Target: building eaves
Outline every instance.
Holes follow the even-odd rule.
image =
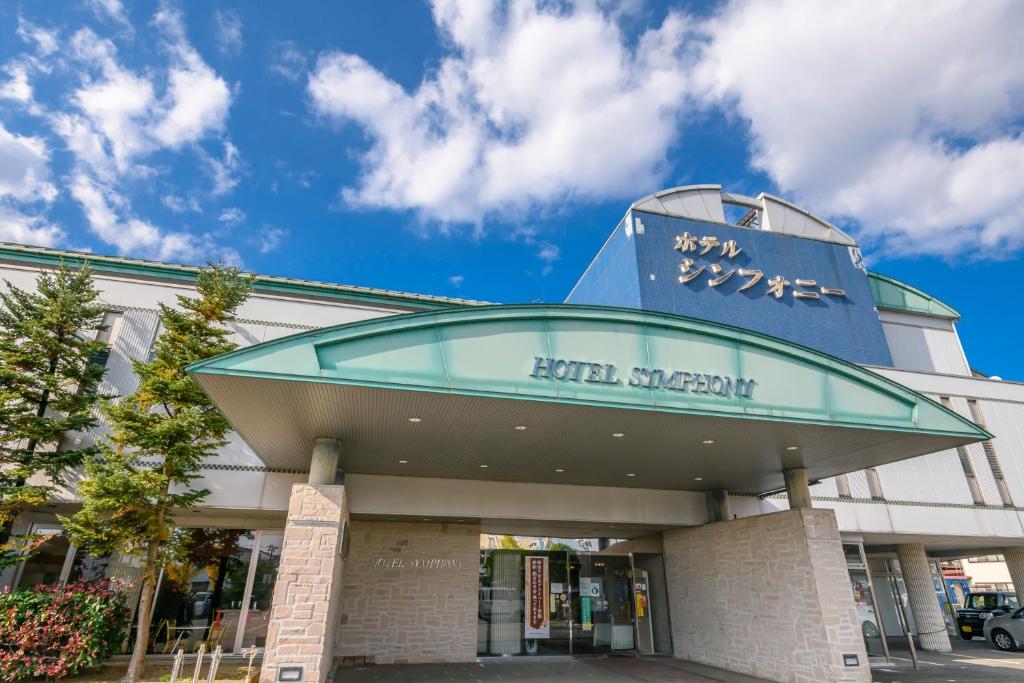
[[[199,271],[198,267],[131,258],[95,254],[83,252],[0,242],[0,262],[27,264],[45,267],[57,267],[62,261],[73,267],[79,267],[86,262],[95,272],[164,281],[193,282]],[[267,275],[254,274],[254,289],[258,292],[285,295],[349,300],[371,305],[399,306],[419,310],[433,310],[486,304],[480,301],[420,294]]]

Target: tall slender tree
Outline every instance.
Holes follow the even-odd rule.
[[[0,567],[11,565],[31,555],[41,539],[30,535],[11,539],[12,522],[26,508],[44,503],[53,486],[63,484],[67,472],[97,451],[93,445],[77,445],[67,438],[71,432],[85,432],[96,425],[97,388],[106,368],[90,360],[105,346],[95,338],[101,329],[105,310],[87,264],[76,271],[63,264],[56,271],[44,271],[37,277],[35,292],[24,291],[5,280],[5,291],[0,292]]]
[[[215,264],[199,272],[196,283],[198,297],[178,296],[178,308],[160,305],[160,318],[164,330],[156,342],[152,360],[133,364],[141,383],[132,395],[103,403],[111,431],[107,440],[102,443],[99,457],[86,463],[86,476],[78,488],[84,505],[78,513],[62,520],[73,542],[98,555],[117,551],[141,556],[143,568],[134,651],[125,680],[133,683],[143,673],[159,567],[181,556],[187,534],[174,533],[174,512],[195,507],[209,492],[193,486],[204,460],[225,444],[229,424],[185,370],[188,365],[235,348],[226,325],[251,292],[251,278],[242,276],[237,269]]]

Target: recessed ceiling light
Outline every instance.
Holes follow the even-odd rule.
[[[428,522],[432,520],[429,518],[423,518],[423,521]]]
[[[462,523],[466,520],[463,519],[458,519],[457,522]]]
[[[489,467],[489,465],[485,464],[480,464],[479,467],[483,469],[485,469]]]
[[[789,446],[785,448],[788,451],[794,451],[799,449],[799,446]]]
[[[388,517],[387,520],[392,521],[393,521],[397,518],[393,517]]]
[[[403,459],[398,461],[399,464],[407,464],[408,462],[408,460]]]
[[[636,475],[636,473],[627,473],[626,477],[635,477]]]
[[[703,439],[702,444],[706,445],[710,445],[715,443],[717,442],[713,439]]]
[[[561,473],[565,472],[565,469],[561,468],[557,468],[553,471],[557,473]]]
[[[624,437],[624,433],[618,432],[612,434],[613,437],[618,438]]]
[[[694,481],[703,481],[703,477],[694,477]]]
[[[414,423],[418,423],[422,421],[422,419],[418,417],[410,417],[409,416],[408,421]]]
[[[523,431],[527,429],[528,428],[524,425],[517,425],[516,427],[515,425],[515,430],[519,431]]]

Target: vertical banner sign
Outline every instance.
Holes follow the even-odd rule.
[[[544,556],[526,556],[525,575],[525,639],[550,638],[550,617],[548,605],[549,597],[549,572],[548,558]]]
[[[592,618],[591,598],[586,596],[580,597],[581,603],[581,612],[582,630],[586,632],[591,631],[593,627]]]

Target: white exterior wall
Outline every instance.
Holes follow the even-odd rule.
[[[869,501],[868,478],[863,471],[846,475],[854,497],[841,499],[836,480],[826,480],[812,487],[817,506],[835,508],[842,532],[850,534],[878,534],[892,539],[912,535],[947,539],[942,543],[982,548],[1024,544],[1024,384],[972,378],[953,322],[928,316],[882,311],[881,316],[896,367],[871,369],[934,398],[950,396],[954,408],[967,415],[967,398],[977,399],[994,439],[994,444],[1015,509],[1002,506],[993,475],[980,444],[967,448],[987,506],[975,507],[956,451],[948,451],[876,468],[884,500]],[[124,311],[123,324],[113,344],[104,391],[122,395],[134,390],[136,380],[131,371],[130,358],[146,358],[158,330],[156,313],[159,303],[175,304],[175,295],[193,293],[187,285],[96,272],[95,280],[110,308]],[[416,310],[416,304],[376,304],[255,293],[243,307],[235,327],[235,342],[245,346],[310,329]],[[292,484],[306,480],[302,472],[267,472],[258,456],[237,438],[208,463],[200,484],[210,489],[207,521],[222,512],[226,519],[232,511],[262,511],[271,515],[284,514]],[[649,512],[635,513],[637,503],[627,491],[607,488],[598,496],[608,511],[636,524],[700,523],[701,495],[688,492],[654,492],[692,496],[680,518],[655,520]],[[740,517],[786,507],[784,499],[763,500],[736,497],[732,508]],[[32,266],[0,264],[0,278],[31,290],[38,270]],[[510,513],[491,504],[477,515],[465,505],[461,515],[503,519]],[[354,504],[375,510],[388,498],[382,490],[379,499],[359,498],[353,487]],[[74,502],[74,495],[64,491],[62,501]]]
[[[118,276],[94,271],[94,281],[101,294],[101,299],[113,310],[123,311],[123,322],[114,338],[101,391],[111,395],[127,395],[136,389],[137,379],[132,370],[131,359],[146,360],[158,333],[158,304],[175,305],[177,295],[195,296],[194,288],[177,283]],[[366,305],[341,301],[325,301],[255,292],[242,306],[232,327],[235,333],[231,339],[240,346],[248,346],[311,329],[406,312],[408,308]],[[219,451],[204,468],[204,476],[195,484],[212,491],[204,503],[205,508],[238,509],[263,509],[284,512],[287,508],[292,484],[306,481],[305,473],[267,472],[261,459],[238,437],[233,436],[229,445]],[[0,282],[6,280],[23,289],[32,290],[39,270],[35,267],[0,263]],[[74,503],[78,500],[73,490],[57,492],[56,502]]]
[[[879,313],[895,367],[870,369],[939,401],[947,397],[953,410],[973,420],[967,399],[976,400],[989,430],[996,438],[992,441],[1013,506],[1005,506],[982,444],[973,444],[964,449],[974,472],[984,504],[976,506],[957,450],[950,450],[876,467],[882,499],[872,499],[865,470],[846,474],[852,498],[840,498],[836,479],[826,480],[812,487],[816,506],[835,509],[841,530],[852,538],[862,536],[867,544],[922,542],[937,554],[974,548],[1024,544],[1024,384],[973,377],[953,320],[881,309]],[[786,506],[784,497],[774,497],[765,502],[779,508]]]
[[[879,314],[895,367],[901,369],[962,375],[970,375],[970,370],[953,321],[941,318],[882,310]]]

